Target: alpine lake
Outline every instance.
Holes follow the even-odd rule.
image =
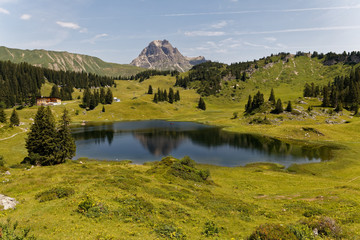
[[[199,163],[230,167],[241,166],[257,162],[264,162],[277,163],[287,167],[293,164],[303,164],[331,160],[333,151],[337,149],[332,146],[311,144],[302,142],[295,142],[289,143],[278,139],[257,135],[236,133],[225,131],[221,128],[192,122],[172,122],[160,120],[150,120],[146,121],[138,121],[103,123],[86,123],[86,125],[76,125],[72,127],[72,133],[77,147],[75,159],[84,158],[115,161],[130,160],[137,165],[152,161],[159,161],[164,157],[170,155],[179,159],[187,156]]]

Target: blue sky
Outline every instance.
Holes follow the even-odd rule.
[[[42,49],[80,53],[99,57],[106,61],[120,63],[130,63],[148,43],[154,40],[167,39],[186,56],[194,56],[203,55],[208,59],[227,63],[257,59],[272,53],[301,51],[338,52],[360,50],[360,0],[242,0],[97,0],[0,0],[0,45],[13,48],[28,49]]]

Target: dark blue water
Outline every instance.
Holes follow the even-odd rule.
[[[108,160],[131,160],[135,163],[139,164],[150,161],[159,161],[162,157],[171,155],[177,158],[181,158],[187,155],[197,162],[200,163],[224,166],[242,166],[249,163],[260,162],[268,162],[279,163],[285,166],[289,166],[294,163],[298,164],[328,160],[331,158],[331,148],[326,146],[306,146],[298,144],[288,144],[277,139],[256,135],[232,133],[224,131],[220,128],[189,122],[170,122],[158,120],[153,120],[149,121],[143,121],[121,122],[80,126],[72,128],[72,132],[76,142],[77,149],[75,159],[82,157],[86,157],[91,159]]]

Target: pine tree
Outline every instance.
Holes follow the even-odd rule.
[[[168,102],[172,104],[174,101],[175,95],[174,97],[174,92],[172,88],[169,89]]]
[[[112,104],[113,100],[113,96],[112,92],[110,88],[108,88],[105,98],[105,103],[108,104]]]
[[[105,107],[103,105],[102,112],[105,112]]]
[[[20,121],[17,113],[15,109],[14,109],[11,115],[10,120],[10,125],[11,127],[15,126],[19,126],[20,125]]]
[[[276,101],[274,91],[272,87],[269,99],[269,103],[270,101],[272,105],[275,105]]]
[[[51,90],[50,97],[59,98],[60,98],[60,93],[58,88],[57,85],[53,85],[53,86]]]
[[[281,99],[278,99],[276,103],[275,108],[272,112],[272,113],[277,114],[279,114],[283,112],[283,108],[282,104]]]
[[[60,121],[60,125],[58,130],[57,133],[56,139],[57,149],[56,147],[54,162],[50,165],[64,163],[66,159],[73,159],[71,158],[75,155],[76,147],[75,142],[71,134],[70,128],[69,126],[71,121],[67,110],[65,108],[64,111]]]
[[[206,110],[206,105],[203,99],[200,97],[198,104],[198,108],[204,110]]]
[[[34,119],[34,123],[31,127],[26,140],[26,147],[28,151],[28,156],[27,158],[31,164],[42,165],[52,165],[55,161],[55,156],[57,145],[56,139],[57,135],[55,126],[55,122],[53,116],[49,107],[45,109],[42,105],[38,110]]]
[[[7,120],[6,115],[6,114],[3,108],[0,108],[0,123],[6,123]]]
[[[153,94],[153,89],[151,85],[149,85],[148,90],[148,94]]]
[[[287,112],[292,112],[293,108],[292,110],[292,106],[291,101],[288,101],[288,103],[286,109]]]
[[[180,101],[180,94],[178,89],[175,94],[175,102]]]

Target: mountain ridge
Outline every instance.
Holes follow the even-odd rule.
[[[193,66],[207,61],[203,56],[193,57],[187,57],[183,56],[177,48],[172,46],[168,40],[155,40],[151,42],[150,41],[149,45],[142,50],[138,57],[133,60],[130,64],[134,66],[151,69],[162,70],[177,70],[181,72],[185,72],[192,68]]]
[[[12,48],[8,48],[4,46],[0,46],[0,60],[5,61],[10,61],[17,63],[26,62],[34,66],[48,68],[54,70],[72,71],[79,72],[83,71],[100,75],[115,76],[130,76],[145,70],[144,69],[126,64],[109,63],[104,61],[97,57],[81,54],[71,53],[64,51],[51,51],[42,49],[30,50],[25,50]]]

